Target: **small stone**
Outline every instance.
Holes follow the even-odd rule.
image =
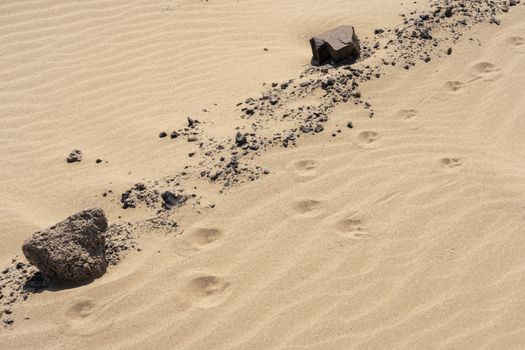
[[[161,197],[163,201],[163,206],[168,209],[170,209],[174,207],[174,206],[178,206],[183,204],[187,201],[187,197],[182,195],[177,195],[169,191],[165,191],[167,192],[162,193]]]
[[[168,135],[167,134],[166,132],[162,132],[160,133],[159,134],[159,138],[164,138]]]
[[[76,149],[72,151],[71,151],[66,160],[67,160],[67,164],[68,163],[80,162],[82,159],[82,153],[80,150]]]
[[[305,133],[309,133],[313,131],[313,129],[311,127],[305,126],[304,125],[300,127],[301,132]]]
[[[496,18],[492,18],[491,21],[491,23],[493,23],[497,25],[500,25],[501,24],[501,20],[500,20]]]
[[[247,144],[247,139],[246,135],[242,134],[241,132],[237,132],[235,139],[235,142],[238,147],[242,147],[243,145]]]

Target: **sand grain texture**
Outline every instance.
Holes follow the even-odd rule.
[[[178,219],[183,234],[173,238],[153,229],[141,233],[142,252],[133,252],[102,278],[80,288],[46,291],[17,306],[16,328],[0,331],[0,349],[330,349],[517,349],[525,347],[525,274],[523,229],[525,218],[525,97],[525,41],[524,6],[506,16],[501,26],[482,25],[454,46],[454,53],[406,71],[398,67],[387,67],[385,77],[362,86],[362,94],[374,102],[375,118],[351,104],[337,106],[322,135],[304,138],[298,148],[270,150],[260,160],[273,171],[267,177],[219,196],[209,191],[216,208],[203,214],[185,210]],[[352,18],[359,33],[395,24],[401,7],[397,1],[314,1],[115,1],[3,2],[0,6],[0,119],[0,183],[3,193],[0,203],[0,262],[8,263],[29,233],[47,226],[84,207],[101,206],[111,219],[144,214],[143,208],[125,212],[99,195],[111,187],[117,194],[142,178],[155,178],[183,168],[192,145],[182,143],[179,149],[158,139],[158,131],[183,126],[187,114],[214,124],[216,134],[234,134],[234,103],[260,91],[263,82],[282,81],[298,74],[309,60],[308,36]],[[82,161],[69,166],[64,159],[76,147],[85,153]],[[96,166],[96,157],[110,161]],[[355,128],[345,128],[350,119]]]

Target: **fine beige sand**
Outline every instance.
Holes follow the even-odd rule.
[[[339,104],[327,125],[327,130],[345,129],[335,138],[329,132],[302,139],[298,148],[274,148],[259,159],[272,171],[265,178],[219,194],[214,186],[194,180],[205,202],[216,204],[215,209],[199,213],[187,207],[174,214],[182,233],[176,236],[150,229],[140,233],[141,252],[131,252],[103,277],[83,287],[44,291],[15,306],[15,328],[0,330],[0,349],[500,349],[525,349],[525,88],[525,6],[517,6],[500,25],[478,25],[454,46],[454,53],[408,70],[387,66],[384,77],[360,86],[364,96],[374,102],[375,118],[352,104]],[[216,135],[230,135],[239,123],[234,104],[261,92],[264,84],[296,77],[310,62],[308,38],[331,27],[351,22],[363,38],[377,28],[398,24],[399,13],[424,6],[423,2],[402,4],[398,0],[132,1],[32,1],[0,2],[0,262],[2,266],[21,253],[21,243],[34,231],[51,225],[77,211],[94,206],[103,207],[112,223],[148,216],[147,209],[122,210],[117,204],[120,193],[139,180],[160,178],[193,163],[187,156],[194,144],[161,142],[158,131],[182,127],[188,115],[211,124]],[[82,163],[67,164],[64,157],[76,147],[85,153]],[[114,199],[100,195],[111,188]],[[344,128],[349,119],[355,123],[355,129]],[[98,157],[109,163],[94,164]]]

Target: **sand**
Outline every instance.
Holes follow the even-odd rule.
[[[303,137],[297,147],[269,149],[256,161],[271,170],[270,174],[219,194],[217,186],[198,179],[192,179],[203,204],[213,203],[215,208],[198,211],[189,206],[173,212],[179,228],[175,234],[149,227],[138,232],[141,251],[132,251],[103,277],[84,287],[50,288],[14,306],[14,327],[0,330],[0,349],[433,349],[519,349],[525,347],[525,276],[523,228],[525,219],[524,115],[525,47],[525,6],[520,5],[504,16],[501,25],[480,24],[453,46],[453,53],[409,69],[387,66],[382,78],[360,86],[361,93],[374,104],[375,118],[353,103],[337,105],[321,135]],[[150,217],[151,208],[120,209],[119,194],[137,182],[159,179],[198,163],[187,155],[196,145],[159,139],[158,132],[183,127],[189,114],[210,126],[216,136],[232,136],[240,121],[234,104],[262,92],[269,83],[297,77],[310,61],[308,38],[331,27],[351,21],[360,36],[372,36],[374,28],[394,26],[400,21],[399,13],[424,7],[424,2],[403,5],[393,0],[313,1],[158,1],[39,2],[4,1],[0,6],[0,189],[0,266],[21,255],[21,243],[35,230],[45,228],[80,210],[93,206],[103,207],[112,223]],[[76,147],[85,154],[81,163],[66,164],[65,157]],[[345,127],[351,119],[354,129]]]

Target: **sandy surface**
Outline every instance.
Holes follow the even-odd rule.
[[[15,328],[0,330],[0,349],[347,349],[435,349],[519,349],[525,347],[525,274],[523,229],[525,218],[525,89],[525,6],[519,6],[506,15],[501,25],[480,24],[453,46],[454,52],[408,70],[386,66],[383,78],[361,85],[361,92],[374,104],[375,118],[353,104],[338,104],[322,134],[302,138],[298,147],[271,149],[257,161],[270,169],[270,175],[219,194],[215,186],[194,180],[204,203],[215,203],[213,211],[184,208],[172,214],[181,228],[175,235],[151,228],[140,232],[141,251],[131,252],[102,278],[80,288],[47,290],[15,306]],[[240,122],[234,104],[262,91],[263,85],[296,77],[310,63],[309,36],[350,21],[362,37],[372,36],[374,28],[397,25],[400,12],[423,7],[424,3],[404,5],[392,0],[183,1],[5,1],[0,4],[0,216],[0,263],[4,265],[21,252],[21,244],[32,232],[48,226],[83,208],[102,206],[112,223],[150,216],[150,208],[120,209],[119,194],[138,181],[158,179],[197,163],[187,155],[196,145],[158,139],[158,132],[184,126],[188,115],[210,124],[215,136],[231,135]],[[84,151],[83,162],[68,165],[64,158],[75,147]],[[356,127],[345,128],[349,119]]]

